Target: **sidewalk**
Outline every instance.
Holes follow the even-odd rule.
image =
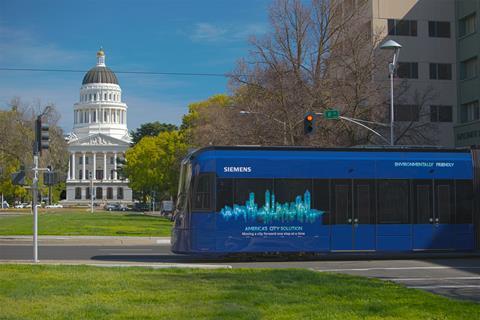
[[[39,236],[39,245],[46,245],[91,246],[99,245],[97,246],[112,245],[137,245],[170,245],[170,237],[141,237],[119,236]],[[11,236],[0,236],[0,245],[31,245],[33,240],[33,236],[17,236],[13,235]]]

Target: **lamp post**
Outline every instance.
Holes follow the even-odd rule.
[[[394,75],[398,62],[400,50],[402,47],[400,44],[392,40],[388,40],[380,46],[381,49],[390,50],[394,50],[393,61],[389,65],[390,82],[391,88],[391,97],[390,120],[390,145],[393,146],[394,144],[394,96],[393,92],[394,86]]]
[[[93,176],[92,172],[89,172],[90,184],[90,191],[91,209],[91,213],[95,212],[94,211],[94,192],[93,188],[94,188],[93,180]]]

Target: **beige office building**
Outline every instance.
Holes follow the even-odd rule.
[[[457,42],[457,66],[460,71],[458,75],[458,94],[457,124],[455,128],[455,142],[457,146],[461,146],[480,145],[480,36],[479,32],[480,18],[480,0],[457,0],[455,9],[457,20],[458,31]]]
[[[401,102],[395,101],[395,121],[398,126],[412,121],[420,123],[426,123],[425,132],[431,144],[442,146],[454,146],[453,126],[457,119],[457,96],[456,81],[457,77],[456,56],[456,47],[455,0],[337,0],[336,4],[341,4],[344,13],[349,10],[359,10],[365,18],[375,38],[381,37],[381,43],[391,39],[402,45],[396,79],[397,84],[407,78],[409,90],[404,96]],[[385,74],[376,75],[376,81],[388,81],[388,65],[385,63]],[[384,94],[389,95],[388,88]]]

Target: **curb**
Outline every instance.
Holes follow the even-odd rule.
[[[39,236],[38,240],[40,245],[61,245],[90,246],[117,245],[170,245],[170,237],[139,237],[117,236]],[[0,236],[0,245],[31,245],[33,240],[32,236],[14,236]]]
[[[93,263],[89,260],[71,261],[46,260],[41,260],[40,262],[34,263],[33,261],[21,260],[11,260],[1,261],[0,259],[0,265],[39,265],[46,266],[44,265],[53,266],[89,266],[96,267],[117,268],[136,267],[154,269],[179,268],[200,269],[232,269],[232,265],[211,264],[173,263],[117,263]]]

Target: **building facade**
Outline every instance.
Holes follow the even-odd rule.
[[[68,139],[68,149],[70,153],[66,187],[66,204],[82,204],[90,203],[92,199],[97,203],[119,202],[126,203],[132,202],[132,191],[128,186],[128,180],[122,178],[118,171],[125,153],[131,142],[127,126],[127,106],[122,100],[122,92],[115,74],[105,65],[105,52],[101,49],[97,54],[97,64],[85,74],[80,91],[79,102],[74,105],[74,121],[73,130]]]
[[[480,35],[479,31],[480,19],[480,0],[457,0],[455,10],[457,27],[458,31],[457,36],[457,66],[460,71],[457,78],[458,88],[457,93],[458,97],[457,124],[455,127],[455,144],[458,146],[480,145]]]
[[[412,121],[425,123],[427,129],[425,133],[428,139],[436,145],[450,147],[454,145],[453,132],[456,115],[457,98],[456,93],[456,79],[457,75],[455,41],[455,12],[454,0],[370,0],[369,4],[372,17],[372,32],[381,34],[382,42],[391,39],[402,45],[396,76],[401,81],[407,80],[409,88],[401,102],[395,102],[395,121],[408,123]]]

